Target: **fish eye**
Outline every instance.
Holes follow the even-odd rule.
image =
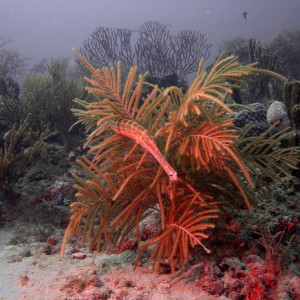
[[[172,173],[170,173],[169,176],[171,178],[175,178],[176,176],[176,174]]]

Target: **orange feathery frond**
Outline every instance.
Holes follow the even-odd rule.
[[[238,204],[241,199],[251,211],[252,191],[253,186],[248,167],[252,174],[261,171],[261,167],[270,174],[284,171],[281,165],[295,166],[299,161],[299,150],[289,153],[272,151],[278,138],[264,142],[266,135],[243,148],[233,123],[232,111],[225,103],[228,94],[232,94],[233,89],[247,87],[248,80],[247,76],[264,71],[254,69],[253,65],[243,66],[239,64],[234,56],[224,57],[220,56],[208,73],[204,69],[204,60],[200,61],[197,76],[185,94],[177,87],[170,87],[163,89],[144,81],[144,77],[137,74],[137,67],[133,67],[128,71],[126,80],[122,80],[120,63],[114,68],[95,69],[79,54],[75,51],[78,58],[93,74],[86,80],[90,86],[86,88],[89,93],[94,95],[94,102],[76,100],[84,109],[73,110],[80,123],[85,125],[89,134],[85,146],[91,159],[83,158],[78,162],[87,175],[84,179],[74,175],[78,201],[72,204],[70,222],[65,234],[62,249],[63,254],[68,238],[75,233],[81,234],[84,242],[89,240],[89,250],[116,249],[133,232],[137,240],[139,250],[136,265],[141,256],[147,249],[152,251],[148,263],[158,270],[162,262],[168,263],[173,273],[185,263],[191,254],[191,249],[198,245],[208,254],[211,250],[204,245],[204,241],[215,226],[215,222],[224,203]],[[147,240],[141,242],[140,223],[151,215],[158,220],[157,232]],[[144,84],[152,89],[145,97],[143,90]],[[247,157],[251,162],[246,165]]]

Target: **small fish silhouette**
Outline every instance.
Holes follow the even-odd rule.
[[[246,21],[248,21],[249,20],[248,13],[246,10],[244,13],[243,11],[243,16]]]

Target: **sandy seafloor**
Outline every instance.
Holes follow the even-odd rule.
[[[127,265],[123,255],[89,254],[83,259],[75,259],[70,256],[61,257],[59,253],[50,255],[39,253],[45,244],[36,242],[14,245],[10,245],[10,241],[14,238],[14,228],[0,227],[0,300],[7,300],[28,299],[33,300],[59,300],[66,299],[70,300],[101,299],[154,299],[158,300],[171,299],[222,299],[206,294],[200,287],[195,284],[195,275],[192,269],[179,275],[157,275],[147,268],[139,267],[134,271],[132,266]],[[27,253],[29,250],[33,255]]]
[[[64,258],[59,255],[65,226],[55,226],[54,231],[46,234],[47,223],[58,224],[61,217],[66,222],[68,218],[68,203],[62,208],[52,207],[52,193],[57,195],[63,191],[66,200],[74,201],[71,174],[76,168],[76,162],[69,159],[62,146],[54,143],[48,144],[15,186],[19,201],[5,212],[6,222],[0,228],[0,300],[16,300],[20,299],[41,300],[152,300],[179,299],[177,300],[242,299],[246,289],[249,296],[255,290],[250,299],[293,300],[300,299],[300,224],[300,180],[296,178],[285,178],[282,183],[272,186],[271,193],[256,203],[251,214],[246,209],[233,211],[230,218],[223,219],[213,233],[218,238],[209,242],[213,252],[210,257],[205,257],[201,251],[197,260],[191,263],[184,269],[174,274],[158,274],[145,267],[133,268],[136,252],[127,250],[120,254],[88,253],[84,245],[79,240],[69,243]],[[288,233],[279,250],[274,256],[275,262],[283,257],[284,272],[273,275],[265,261],[265,250],[259,245],[262,228],[271,230],[272,234],[284,230]],[[287,253],[281,252],[293,236],[293,242]],[[43,238],[38,237],[36,224],[44,231]],[[72,253],[78,253],[87,256],[82,259],[72,257]],[[41,203],[40,198],[46,199],[50,195],[50,203]],[[268,298],[259,298],[261,292]],[[270,239],[267,246],[272,246]]]

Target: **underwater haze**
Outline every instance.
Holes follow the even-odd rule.
[[[294,30],[300,26],[299,12],[300,0],[165,0],[90,0],[86,1],[80,0],[0,0],[0,36],[10,38],[10,43],[5,46],[11,50],[15,50],[24,57],[28,58],[27,64],[32,65],[46,58],[61,56],[72,56],[71,47],[80,48],[85,40],[100,26],[127,28],[135,31],[144,23],[150,20],[157,21],[167,26],[171,32],[177,32],[181,30],[196,30],[206,35],[208,42],[213,44],[210,59],[214,59],[220,44],[226,40],[239,36],[246,38],[254,37],[268,42],[283,30]],[[242,15],[247,11],[247,19]]]
[[[300,300],[300,0],[0,0],[0,300],[29,299],[35,300],[82,299],[237,300]]]

